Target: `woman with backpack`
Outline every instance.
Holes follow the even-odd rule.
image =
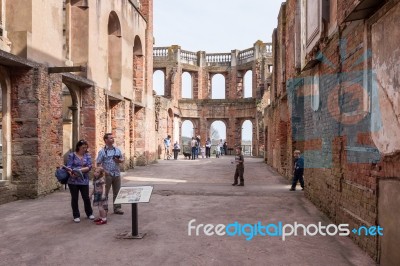
[[[84,202],[84,206],[85,212],[88,218],[92,220],[95,218],[93,212],[89,195],[89,172],[92,167],[91,155],[87,151],[88,147],[88,143],[84,140],[80,140],[76,145],[75,151],[70,153],[68,156],[68,160],[66,165],[66,169],[70,176],[68,180],[68,186],[70,191],[71,197],[71,205],[73,213],[73,221],[79,224],[80,220],[80,213],[78,203],[79,195],[79,191],[81,194],[81,196]]]

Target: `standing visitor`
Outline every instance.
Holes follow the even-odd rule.
[[[121,163],[125,162],[124,161],[121,150],[114,146],[114,138],[112,133],[106,133],[103,138],[105,145],[98,153],[97,162],[97,166],[101,166],[104,168],[106,176],[106,195],[107,199],[111,187],[112,185],[113,195],[113,201],[114,203],[121,186],[120,162]],[[114,213],[121,215],[125,213],[121,209],[121,204],[113,204]]]

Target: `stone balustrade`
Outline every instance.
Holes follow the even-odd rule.
[[[197,63],[197,54],[194,52],[183,50],[180,51],[180,56],[181,62],[186,63],[198,64]]]
[[[177,45],[173,45],[169,47],[153,47],[153,57],[156,62],[168,61],[175,61],[186,64],[197,66],[220,66],[222,67],[239,65],[244,64],[266,57],[272,57],[272,43],[264,43],[258,40],[253,47],[243,50],[233,50],[228,53],[208,53],[201,51],[197,52],[193,52],[181,49],[181,47]]]
[[[222,64],[230,64],[231,62],[231,53],[209,53],[211,54],[206,54],[206,62],[209,64],[217,63]]]
[[[272,43],[266,43],[265,49],[264,53],[267,55],[271,55],[272,57]]]
[[[169,54],[168,51],[169,48],[167,47],[153,47],[153,58],[156,59],[167,59]]]
[[[242,63],[248,62],[254,60],[254,56],[255,52],[254,53],[254,48],[249,48],[244,50],[243,50],[239,52],[238,56],[239,62],[239,64]]]

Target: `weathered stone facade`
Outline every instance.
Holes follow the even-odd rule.
[[[361,226],[381,225],[388,236],[381,237],[351,234],[351,238],[363,249],[382,265],[395,265],[400,259],[395,247],[399,244],[400,235],[398,230],[400,201],[398,195],[400,191],[400,85],[398,81],[400,53],[399,43],[400,31],[398,20],[400,13],[400,4],[398,0],[388,1],[350,1],[340,0],[320,1],[307,5],[311,1],[289,0],[282,5],[278,20],[278,26],[273,35],[273,54],[274,70],[272,75],[271,104],[265,111],[266,137],[265,161],[290,179],[292,171],[292,153],[295,148],[304,151],[306,196],[336,223],[348,223],[352,229]]]
[[[152,0],[133,1],[127,0],[110,1],[82,0],[48,1],[44,4],[40,1],[32,0],[1,0],[0,81],[2,91],[1,112],[2,174],[0,180],[0,204],[20,198],[31,198],[51,192],[59,187],[54,176],[55,167],[62,164],[66,154],[73,148],[79,139],[86,139],[89,143],[89,148],[93,161],[104,144],[102,137],[105,132],[111,132],[115,135],[116,145],[122,149],[126,159],[123,168],[130,168],[137,164],[147,164],[156,160],[154,101],[152,85],[152,67],[153,29]]]
[[[264,150],[264,131],[262,113],[264,108],[256,109],[266,101],[261,101],[264,94],[270,84],[265,82],[269,79],[272,66],[271,57],[271,45],[257,41],[253,47],[242,51],[234,50],[229,53],[207,53],[200,51],[196,53],[183,50],[177,45],[169,47],[154,47],[154,71],[160,70],[164,73],[165,81],[165,90],[161,102],[159,113],[158,143],[162,144],[163,140],[167,134],[171,135],[173,140],[182,144],[181,135],[181,124],[188,119],[194,124],[194,135],[199,135],[203,141],[208,138],[212,122],[219,120],[225,124],[227,133],[226,140],[232,147],[241,145],[241,134],[242,125],[245,120],[250,120],[253,125],[253,141],[252,145],[253,155],[262,157]],[[223,74],[225,81],[225,99],[212,99],[212,77],[217,74]],[[192,78],[192,99],[182,99],[182,73],[189,73]],[[245,75],[248,70],[252,70],[252,97],[244,98],[243,81]],[[164,152],[160,149],[160,156]]]

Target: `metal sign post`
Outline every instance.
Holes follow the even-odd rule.
[[[153,188],[152,186],[139,186],[137,187],[121,187],[114,204],[131,204],[132,214],[132,231],[128,232],[121,233],[116,236],[116,238],[121,239],[142,239],[147,233],[139,233],[138,226],[138,203],[149,203],[150,199]]]

